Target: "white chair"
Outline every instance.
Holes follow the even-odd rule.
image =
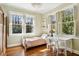
[[[61,49],[65,49],[61,47],[61,43],[64,41],[59,40],[59,37],[55,34],[54,33],[53,37],[49,37],[48,36],[47,43],[48,41],[47,46],[48,49],[51,47],[54,53],[55,50],[56,52],[57,57],[58,56],[60,52],[59,50]],[[64,54],[66,55],[66,50],[64,50]]]
[[[64,55],[67,56],[67,48],[65,40],[60,40],[62,39],[62,37],[58,35],[56,34],[54,34],[53,37],[53,42],[54,40],[56,45],[57,51],[57,55],[60,53],[62,53],[60,50],[63,49],[64,50],[63,53]],[[61,39],[59,38],[61,37]]]
[[[50,48],[53,44],[52,45],[52,40],[50,38],[52,37],[48,37],[46,40],[47,44],[47,48],[50,49]]]
[[[56,52],[57,57],[59,53],[59,43],[58,38],[53,36],[52,39],[52,43],[51,41],[52,47],[52,49],[55,54]]]

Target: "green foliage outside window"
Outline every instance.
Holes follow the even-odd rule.
[[[70,23],[63,23],[62,27],[63,33],[68,34],[73,34],[74,33],[74,29],[73,26],[74,28],[74,23],[72,22]]]
[[[20,25],[13,25],[12,30],[13,30],[12,33],[22,33],[22,26]]]
[[[32,31],[32,26],[30,25],[26,25],[26,33],[31,33]]]
[[[66,9],[68,10],[64,10],[63,13],[62,26],[62,32],[65,34],[73,34],[74,32],[74,28],[73,15],[73,9]]]

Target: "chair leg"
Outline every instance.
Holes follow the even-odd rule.
[[[57,47],[57,54],[56,54],[58,57],[59,53],[59,49]]]
[[[47,43],[47,45],[47,50],[49,47]]]
[[[26,46],[25,48],[25,52],[27,50]]]
[[[47,49],[50,49],[51,47],[52,46],[47,44]]]
[[[66,41],[64,41],[65,47],[64,51],[65,55],[66,57],[67,55],[67,48]]]
[[[55,45],[52,50],[53,50],[53,54],[55,55],[58,56],[59,54],[59,50]],[[55,53],[56,53],[57,54],[55,54]]]
[[[56,50],[55,46],[52,46],[52,51],[54,56],[56,52]]]

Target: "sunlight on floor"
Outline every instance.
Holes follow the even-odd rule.
[[[40,52],[44,52],[49,50],[47,49],[42,49],[44,50],[40,50]]]

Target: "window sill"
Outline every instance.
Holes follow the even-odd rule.
[[[60,34],[57,36],[69,37],[75,37],[75,35],[64,34]]]
[[[8,34],[11,35],[23,35],[19,33],[17,34]]]
[[[11,35],[30,35],[31,34],[31,35],[36,33],[17,33],[19,34],[8,34]]]

